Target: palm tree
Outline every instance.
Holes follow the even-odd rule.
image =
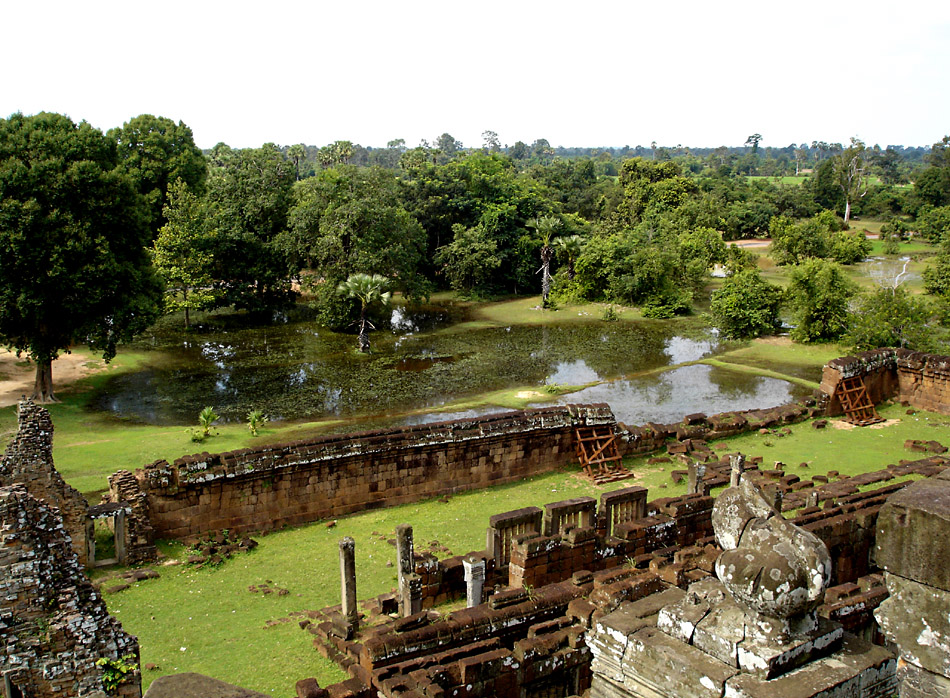
[[[339,284],[337,288],[338,293],[349,298],[358,299],[361,304],[358,341],[359,350],[364,353],[368,353],[371,349],[367,330],[375,328],[367,317],[367,310],[376,303],[386,307],[391,299],[391,292],[384,290],[390,281],[385,277],[377,274],[371,275],[363,273],[357,273],[349,276],[346,281]]]
[[[526,222],[526,226],[533,228],[541,238],[542,246],[540,254],[542,266],[539,270],[542,274],[542,307],[547,307],[551,283],[550,263],[554,255],[554,250],[551,246],[552,238],[562,225],[562,221],[554,216],[546,215],[539,218],[532,218]]]
[[[570,235],[572,236],[558,238],[554,241],[554,245],[560,257],[566,261],[568,279],[573,281],[575,276],[575,264],[583,249],[584,241],[582,237],[578,235]]]

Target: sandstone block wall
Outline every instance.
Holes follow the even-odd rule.
[[[842,413],[840,402],[834,395],[836,386],[842,379],[857,376],[862,377],[872,402],[879,403],[888,399],[896,399],[918,408],[950,415],[950,357],[915,352],[905,349],[877,349],[854,356],[842,357],[829,362],[823,369],[821,387],[822,392],[829,396],[828,413],[832,417]]]
[[[614,416],[606,404],[544,408],[392,430],[318,439],[211,455],[207,453],[178,459],[172,465],[160,460],[135,473],[139,487],[147,499],[149,521],[157,538],[182,538],[209,531],[225,529],[240,532],[269,529],[340,516],[372,508],[388,506],[509,482],[559,467],[574,460],[573,433],[574,425],[615,424]]]
[[[622,455],[635,455],[651,453],[666,448],[668,440],[684,441],[691,440],[716,440],[764,428],[795,423],[825,413],[827,399],[820,394],[816,397],[768,409],[727,412],[709,416],[699,413],[685,416],[681,422],[672,424],[648,423],[642,426],[619,424],[618,431],[621,436],[619,449]]]
[[[125,658],[137,668],[112,695],[124,698],[139,698],[141,694],[138,670],[139,652],[137,640],[124,632],[120,624],[108,614],[105,604],[86,577],[72,548],[58,513],[29,494],[24,486],[0,487],[0,649],[0,675],[25,696],[32,698],[67,698],[87,695],[103,690],[102,667],[97,664],[98,660],[116,661]]]

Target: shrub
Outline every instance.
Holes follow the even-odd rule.
[[[854,351],[862,351],[882,347],[902,347],[920,351],[941,351],[943,343],[937,336],[938,328],[935,319],[936,309],[924,298],[912,294],[902,287],[894,289],[882,288],[870,293],[863,294],[857,298],[849,318],[849,327],[842,340]]]
[[[188,430],[191,436],[191,440],[198,443],[202,442],[206,439],[217,434],[217,432],[212,425],[220,418],[212,406],[207,406],[200,411],[198,419],[200,426]]]
[[[863,233],[855,232],[838,231],[830,234],[829,257],[837,263],[847,265],[855,264],[867,257],[872,248],[872,244]]]
[[[790,270],[790,283],[786,296],[794,314],[795,325],[790,334],[795,341],[804,343],[827,341],[839,338],[847,328],[849,302],[858,288],[845,274],[837,263],[824,260],[810,259]]]
[[[268,419],[262,410],[250,410],[247,415],[247,426],[252,435],[256,437],[260,428],[262,428],[265,423],[269,421]]]
[[[897,233],[886,233],[884,235],[882,249],[883,253],[887,255],[895,255],[900,253],[900,235]]]
[[[739,272],[726,279],[721,288],[712,295],[711,311],[717,325],[725,336],[733,338],[746,338],[774,332],[780,325],[779,313],[783,297],[783,293],[781,289],[763,279],[757,269],[748,269]]]

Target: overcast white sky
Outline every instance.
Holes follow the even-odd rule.
[[[0,83],[0,116],[56,110],[105,130],[146,112],[186,122],[203,149],[222,141],[238,148],[265,143],[322,145],[338,139],[379,147],[398,137],[411,146],[447,131],[468,146],[481,145],[483,130],[496,130],[503,144],[547,138],[553,145],[600,146],[646,145],[737,146],[758,131],[765,147],[819,140],[845,142],[854,134],[873,144],[929,145],[950,133],[950,4],[946,0],[741,2],[550,0],[416,1],[334,0],[330,2],[162,0],[5,2],[1,15],[5,65]]]

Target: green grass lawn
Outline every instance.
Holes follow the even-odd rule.
[[[162,578],[141,582],[117,593],[103,592],[110,609],[140,641],[143,664],[157,664],[161,669],[143,672],[145,685],[166,672],[197,671],[273,695],[290,695],[297,679],[314,675],[323,686],[346,677],[336,666],[319,656],[311,644],[312,636],[298,628],[296,612],[339,604],[338,540],[349,535],[356,541],[358,598],[366,599],[392,589],[395,583],[395,547],[389,542],[398,523],[412,523],[417,551],[431,550],[437,544],[440,557],[482,549],[489,516],[504,511],[587,495],[597,497],[603,492],[635,484],[648,486],[652,498],[684,494],[685,482],[674,484],[670,472],[682,464],[646,465],[647,456],[628,459],[625,464],[636,473],[636,479],[599,487],[580,478],[576,466],[513,484],[451,497],[447,503],[431,500],[339,519],[332,529],[319,522],[258,537],[260,546],[251,553],[240,555],[214,569],[156,566]],[[905,438],[946,440],[950,417],[923,412],[910,416],[898,405],[882,407],[881,415],[900,422],[880,429],[814,430],[809,422],[791,426],[791,436],[748,434],[712,444],[721,453],[737,451],[763,456],[765,468],[778,459],[788,465],[788,471],[804,478],[834,470],[850,475],[881,468],[899,460],[920,457],[902,448]],[[264,584],[273,589],[288,589],[287,595],[253,593],[248,588]],[[162,546],[172,558],[186,554],[180,545]],[[773,350],[760,348],[746,354],[764,356]]]

